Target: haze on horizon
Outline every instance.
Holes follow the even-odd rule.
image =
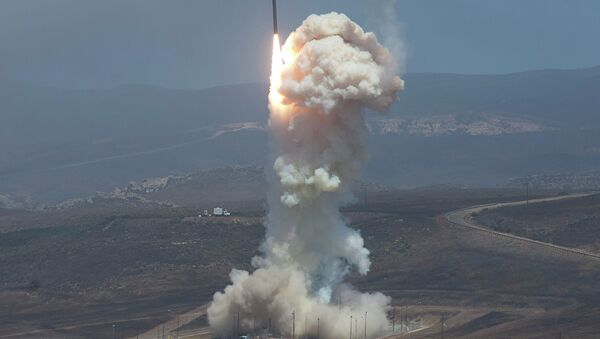
[[[203,88],[236,83],[265,82],[268,76],[271,35],[270,1],[215,0],[199,1],[118,1],[84,2],[61,0],[45,2],[30,0],[7,0],[0,3],[0,77],[40,84],[70,88],[112,87],[127,84],[143,84],[177,88]],[[479,1],[408,0],[395,2],[396,15],[409,51],[406,72],[433,72],[490,74],[549,68],[582,68],[596,65],[600,59],[600,45],[596,44],[600,31],[597,14],[600,10],[600,2],[589,0]],[[340,0],[329,1],[325,4],[313,0],[282,2],[280,6],[280,27],[284,37],[310,13],[343,12],[356,19],[365,29],[375,31],[381,37],[379,17],[390,1],[349,2]]]

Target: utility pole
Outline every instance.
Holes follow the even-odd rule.
[[[402,334],[404,330],[404,321],[403,312],[403,308],[401,305],[400,310],[400,333]]]
[[[271,317],[269,317],[268,320],[268,333],[267,333],[269,337],[271,334]]]
[[[409,329],[408,324],[408,306],[405,306],[404,319],[405,319],[404,321],[406,330],[405,333],[408,333]]]
[[[368,338],[367,337],[367,313],[369,312],[365,312],[364,325],[364,339]]]
[[[408,306],[405,306],[404,317],[405,329],[405,333],[408,333],[409,331],[408,313]]]
[[[526,205],[530,204],[529,203],[529,182],[526,182]]]
[[[317,339],[319,339],[320,333],[320,318],[317,318]]]
[[[239,337],[240,331],[240,315],[238,310],[237,315],[237,326],[236,337]]]
[[[117,325],[113,324],[112,325],[112,338],[115,339],[115,326]]]
[[[295,339],[295,312],[296,311],[292,312],[292,319],[293,317],[292,326],[292,339]]]
[[[177,323],[176,338],[179,339],[179,332],[180,322],[179,313],[177,316]]]
[[[357,325],[358,321],[358,317],[356,318],[355,319],[355,328],[354,332],[355,334],[355,338],[358,338],[358,330]]]
[[[392,333],[395,333],[395,307],[393,307],[392,323]]]
[[[444,330],[445,320],[445,316],[442,316],[441,321],[441,338],[444,339]]]
[[[236,327],[236,321],[235,314],[232,318],[232,339],[236,338],[235,337]]]
[[[400,315],[399,313],[400,321],[400,334],[402,334],[403,330],[402,326],[403,324],[402,310],[402,306],[400,306]]]
[[[163,338],[165,338],[165,326],[163,323]],[[171,310],[170,309],[166,310],[168,311],[169,319],[170,319]]]
[[[305,313],[304,331],[305,329],[304,334],[305,338],[306,337],[308,336],[307,331],[307,316]]]
[[[352,326],[353,328],[352,324],[353,326],[352,321],[352,314],[350,317],[350,337],[348,338],[352,339]]]

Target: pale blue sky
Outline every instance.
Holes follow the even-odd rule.
[[[63,87],[106,87],[135,83],[181,88],[201,88],[242,82],[267,82],[271,36],[271,0],[102,0],[92,1],[70,0],[1,0],[0,5],[0,76]],[[410,72],[500,73],[541,68],[581,68],[600,64],[600,0],[397,0],[396,12],[408,51],[406,70]],[[366,29],[377,31],[383,1],[315,0],[279,0],[279,27],[284,34],[296,27],[307,15],[335,10],[347,14]]]

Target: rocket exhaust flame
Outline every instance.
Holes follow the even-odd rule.
[[[283,67],[283,63],[281,47],[278,34],[275,34],[273,38],[272,64],[271,69],[270,82],[269,101],[270,105],[275,105],[273,104],[281,105],[282,101],[282,95],[278,91],[278,89],[281,85],[281,72]]]
[[[269,181],[269,213],[266,219],[266,238],[261,247],[261,255],[253,258],[252,263],[256,269],[252,274],[234,269],[230,275],[232,282],[223,292],[217,292],[208,310],[209,323],[214,332],[223,336],[231,335],[231,318],[239,313],[241,330],[252,331],[254,318],[266,321],[259,327],[267,327],[267,318],[273,334],[291,336],[291,314],[313,317],[307,326],[296,328],[296,335],[316,336],[318,323],[321,338],[332,338],[346,335],[348,316],[367,313],[367,336],[382,334],[389,326],[386,314],[391,299],[380,293],[360,293],[344,282],[344,277],[354,268],[363,276],[368,272],[371,264],[368,251],[359,232],[346,226],[338,208],[352,199],[349,184],[358,179],[366,156],[364,146],[366,127],[361,111],[366,107],[379,111],[385,111],[403,88],[403,81],[394,74],[396,64],[388,50],[380,45],[373,33],[366,32],[343,14],[331,13],[319,16],[311,14],[281,47],[278,34],[274,35],[269,105],[274,164],[272,170],[267,173]]]

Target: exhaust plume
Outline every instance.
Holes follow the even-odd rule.
[[[382,334],[388,327],[387,313],[391,299],[380,293],[360,293],[342,280],[353,268],[364,276],[370,269],[369,253],[359,232],[348,227],[339,211],[340,206],[351,201],[350,184],[359,178],[361,168],[366,159],[364,144],[366,125],[362,115],[363,108],[384,112],[403,88],[403,82],[395,73],[397,63],[388,50],[379,43],[373,33],[367,32],[344,15],[333,12],[325,15],[311,15],[289,37],[281,49],[278,36],[274,37],[273,62],[269,98],[270,120],[273,154],[273,169],[268,173],[270,188],[268,197],[269,211],[266,221],[266,238],[261,248],[262,255],[253,258],[252,263],[256,270],[252,273],[233,269],[230,275],[232,283],[222,292],[217,292],[208,310],[209,323],[214,332],[223,336],[235,335],[269,327],[273,334],[292,336],[292,312],[296,319],[295,334],[317,337],[317,318],[320,337],[329,338],[347,335],[350,316],[359,317],[367,315],[367,336]],[[239,313],[239,328],[236,318]]]

